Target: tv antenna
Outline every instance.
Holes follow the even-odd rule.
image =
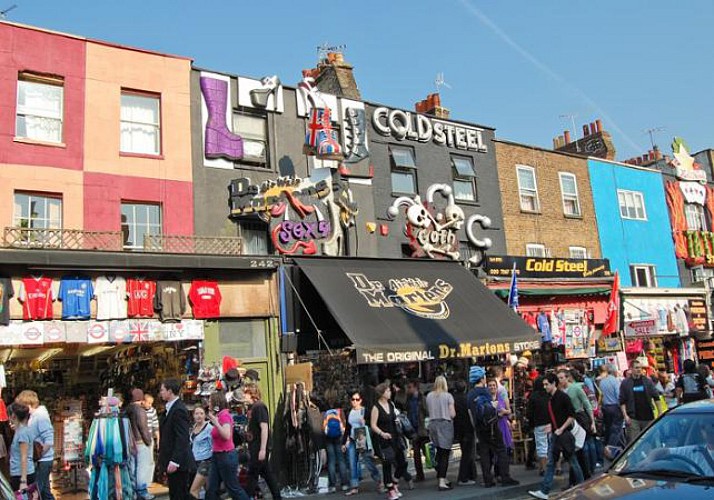
[[[328,53],[332,53],[334,52],[339,53],[343,53],[346,49],[346,44],[343,44],[335,46],[331,46],[326,42],[317,47],[318,63],[326,59]]]
[[[573,129],[573,139],[575,143],[577,153],[578,152],[580,152],[579,146],[577,138],[577,130],[575,126],[575,119],[578,115],[574,113],[567,113],[565,114],[561,114],[560,113],[559,118],[564,119],[570,119]]]
[[[644,130],[644,134],[648,134],[650,138],[652,149],[655,149],[656,145],[654,141],[654,134],[658,132],[660,132],[666,130],[666,127],[660,126],[659,127],[655,127]]]
[[[438,94],[440,91],[440,87],[445,87],[451,90],[451,86],[445,81],[443,72],[439,72],[436,76],[434,83]]]
[[[18,7],[17,4],[14,4],[1,11],[0,12],[0,19],[4,20],[5,19],[7,18],[7,13],[13,10]]]

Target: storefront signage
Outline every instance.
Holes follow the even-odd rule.
[[[706,231],[690,230],[685,211],[685,205],[692,204],[700,205],[710,221],[714,215],[714,188],[690,182],[668,181],[665,184],[666,201],[668,206],[673,237],[676,257],[685,260],[688,266],[701,265],[714,268],[714,232]]]
[[[682,180],[689,181],[696,181],[705,184],[707,179],[706,174],[701,168],[701,165],[695,161],[694,157],[690,155],[689,150],[683,138],[675,137],[671,145],[673,157],[670,163],[676,170],[676,177]]]
[[[446,344],[441,344],[433,349],[411,350],[364,349],[360,353],[360,363],[389,363],[412,362],[435,360],[441,360],[510,354],[522,352],[528,350],[536,350],[540,348],[540,341],[532,341],[530,342],[507,342],[461,343],[456,345]]]
[[[645,336],[650,336],[658,333],[657,320],[653,319],[646,319],[644,320],[626,321],[624,332],[626,337]]]
[[[608,259],[579,259],[526,257],[493,255],[487,256],[484,262],[484,268],[488,275],[494,277],[511,277],[515,265],[516,273],[519,278],[599,278],[612,276]]]
[[[690,324],[690,329],[694,331],[705,332],[710,329],[709,324],[706,301],[703,299],[689,299],[688,303],[689,307],[689,311],[691,319]]]
[[[378,133],[386,137],[391,137],[399,141],[408,140],[425,143],[433,141],[437,145],[469,151],[486,152],[488,147],[484,144],[482,129],[464,126],[431,118],[422,114],[413,113],[397,109],[391,109],[384,107],[379,107],[374,110],[372,118],[373,127]]]
[[[406,223],[404,232],[408,239],[413,252],[411,256],[415,258],[426,257],[434,259],[446,259],[460,260],[459,242],[457,234],[462,227],[466,226],[466,234],[469,242],[475,249],[474,256],[469,260],[472,265],[479,265],[483,258],[483,252],[492,246],[491,238],[478,239],[475,235],[474,230],[477,225],[484,229],[490,227],[492,221],[488,217],[476,214],[471,216],[466,221],[464,212],[455,202],[451,186],[446,184],[434,184],[428,188],[425,203],[418,194],[412,198],[404,196],[396,199],[386,213],[393,220],[399,213],[401,207],[406,207],[405,213]],[[434,209],[434,196],[438,192],[447,198],[447,203],[442,212],[437,213]]]
[[[710,339],[706,340],[696,340],[697,353],[700,363],[704,363],[712,369],[714,369],[714,340]]]
[[[623,310],[626,336],[663,335],[671,335],[688,336],[691,331],[698,330],[702,326],[695,326],[692,308],[696,309],[697,325],[706,325],[707,321],[706,312],[705,299],[702,295],[688,297],[656,296],[643,297],[639,296],[625,296],[623,303]],[[706,326],[702,329],[706,331]]]
[[[307,178],[283,177],[257,184],[252,183],[249,178],[240,178],[232,181],[229,188],[230,196],[231,217],[241,217],[255,215],[267,223],[273,244],[279,253],[292,255],[297,254],[313,255],[319,253],[335,256],[343,253],[344,241],[344,230],[354,224],[354,217],[357,212],[357,206],[352,200],[352,194],[347,184],[343,182],[332,183],[330,169],[316,169],[312,176]]]

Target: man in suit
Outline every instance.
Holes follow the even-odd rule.
[[[170,500],[185,500],[189,498],[189,481],[191,472],[195,470],[195,462],[193,456],[189,437],[190,433],[191,421],[189,413],[183,402],[179,398],[181,381],[177,379],[167,379],[162,382],[160,389],[160,396],[166,404],[166,414],[160,425],[159,470],[167,473]]]

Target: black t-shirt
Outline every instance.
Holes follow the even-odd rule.
[[[0,325],[8,325],[10,320],[9,300],[14,294],[12,282],[9,278],[0,278]]]
[[[261,422],[270,425],[268,410],[265,404],[260,401],[256,401],[251,407],[249,415],[248,428],[250,439],[250,445],[251,450],[259,451],[261,442]],[[270,433],[268,439],[268,448],[270,448]]]
[[[549,407],[551,408],[558,428],[562,427],[566,420],[570,417],[575,417],[575,411],[571,399],[564,391],[558,390],[550,397]],[[548,421],[552,424],[552,418]]]
[[[651,404],[651,399],[649,398],[644,384],[643,377],[638,378],[633,378],[633,389],[635,411],[634,418],[636,420],[642,420],[646,421],[655,419],[654,418],[653,410]]]

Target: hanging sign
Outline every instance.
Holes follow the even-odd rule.
[[[701,298],[702,299],[689,299],[688,303],[690,316],[691,317],[690,328],[691,331],[705,332],[709,330],[709,323],[707,311],[707,307],[705,299]]]
[[[44,337],[43,339],[44,343],[65,343],[67,339],[65,324],[62,322],[58,322],[54,321],[52,322],[48,322],[44,324]]]
[[[90,321],[87,330],[87,334],[86,338],[88,344],[101,343],[109,343],[109,322],[95,321]]]
[[[707,340],[696,340],[697,354],[700,362],[705,364],[714,370],[714,340],[709,339]]]
[[[646,319],[640,320],[626,321],[624,332],[626,337],[645,336],[650,336],[658,333],[658,324],[656,319]]]

